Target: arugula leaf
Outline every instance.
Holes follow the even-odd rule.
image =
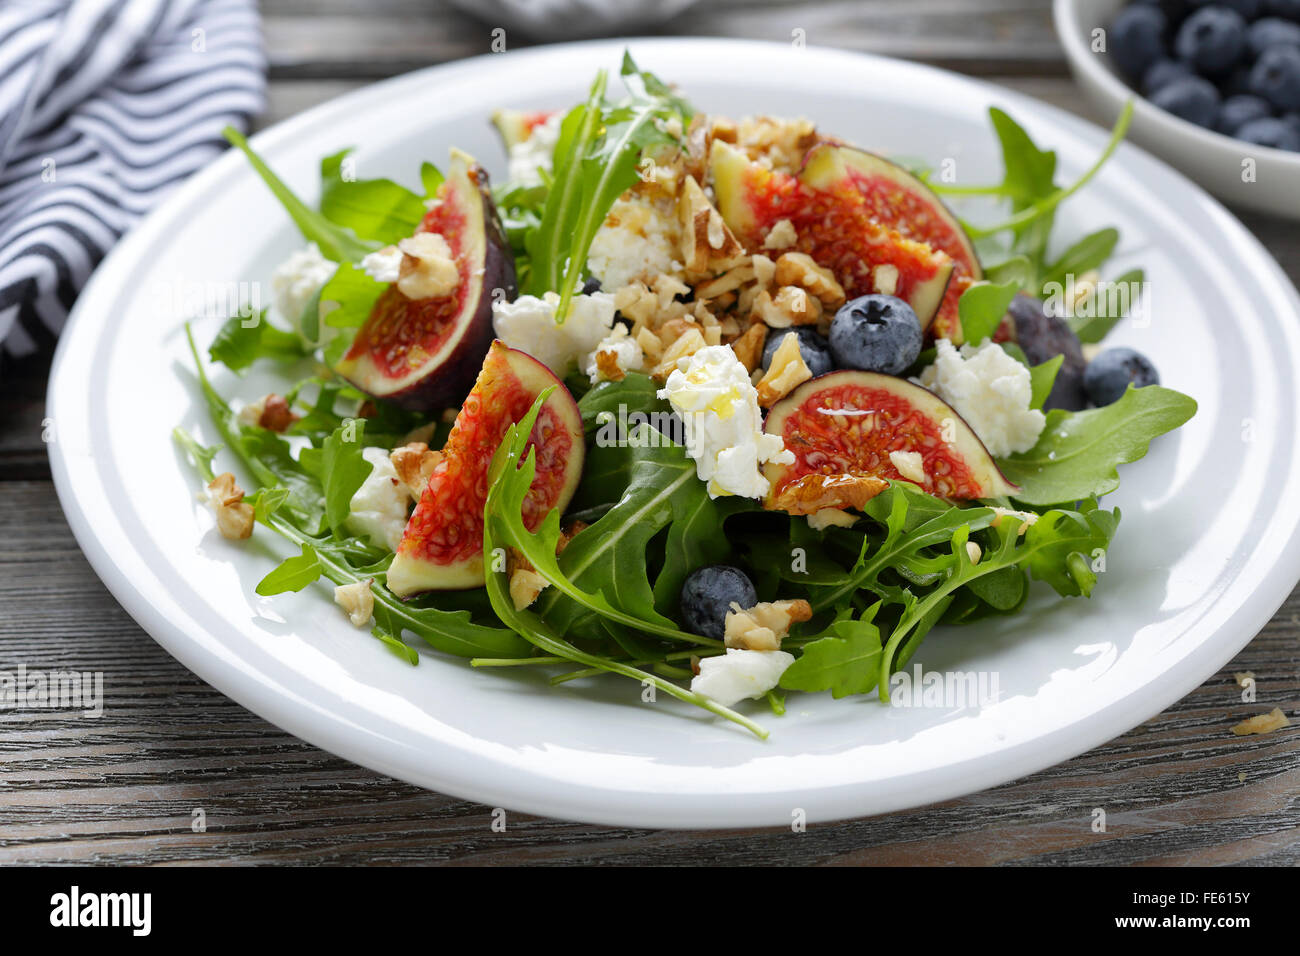
[[[1067,249],[1055,262],[1047,266],[1042,277],[1042,295],[1047,296],[1051,285],[1064,285],[1070,275],[1079,276],[1098,268],[1110,257],[1119,241],[1119,231],[1113,228],[1105,228],[1086,236]]]
[[[318,580],[323,572],[314,548],[308,544],[304,544],[300,555],[289,557],[261,580],[255,589],[256,593],[263,596],[268,596],[286,592],[297,592]]]
[[[1067,318],[1067,322],[1078,337],[1081,343],[1092,344],[1099,343],[1130,310],[1133,303],[1128,291],[1135,288],[1140,289],[1145,280],[1145,272],[1141,269],[1133,269],[1106,283],[1106,288],[1115,294],[1104,294],[1099,291],[1083,303]]]
[[[1144,457],[1152,439],[1184,424],[1196,413],[1196,400],[1173,390],[1154,385],[1138,389],[1132,387],[1116,402],[1103,408],[1074,412],[1057,409],[1048,412],[1046,425],[1034,449],[1002,459],[999,463],[1007,479],[1021,487],[1013,497],[1028,505],[1048,505],[1104,495],[1119,486],[1117,466]]]
[[[536,450],[532,448],[522,460],[537,416],[550,391],[542,393],[522,420],[508,428],[491,462],[488,478],[489,489],[484,515],[484,555],[490,555],[507,546],[517,547],[556,588],[567,587],[570,597],[578,597],[559,571],[552,548],[558,533],[559,512],[553,510],[543,521],[536,535],[544,547],[523,549],[532,539],[523,526],[520,509],[536,471]],[[704,696],[685,689],[657,675],[617,660],[587,652],[562,639],[542,617],[528,610],[517,610],[508,592],[505,571],[489,567],[485,584],[494,611],[502,621],[545,653],[592,668],[629,677],[737,723],[763,739],[768,733],[754,722]],[[621,621],[613,614],[609,619],[636,627],[638,622]]]
[[[320,448],[307,448],[300,451],[299,461],[303,468],[316,476],[321,485],[324,498],[326,523],[337,533],[342,527],[350,512],[350,501],[373,470],[373,465],[363,457],[365,419],[355,419],[344,422],[325,440]]]
[[[1041,409],[1052,389],[1056,378],[1064,359],[1064,354],[1059,354],[1036,366],[1030,367],[1031,387],[1031,399],[1029,409]]]
[[[259,311],[250,324],[246,317],[234,315],[224,323],[208,349],[211,360],[224,364],[233,371],[240,372],[252,365],[256,359],[265,357],[280,361],[297,360],[309,354],[298,334],[277,328],[267,320],[267,313],[265,309]]]
[[[252,149],[242,134],[232,126],[223,128],[223,136],[246,155],[249,162],[294,221],[305,239],[316,244],[323,256],[335,262],[356,262],[380,246],[376,242],[359,239],[349,230],[337,225],[298,198]]]
[[[829,625],[830,636],[823,637],[804,646],[799,657],[782,675],[780,685],[783,689],[815,692],[830,690],[835,700],[850,695],[866,693],[875,687],[879,678],[879,663],[882,651],[880,630],[871,622],[880,604],[876,604],[865,612],[859,620],[839,619]]]
[[[363,270],[348,263],[342,263],[333,276],[320,290],[319,299],[320,303],[332,303],[338,306],[325,313],[324,320],[329,327],[348,329],[361,327],[369,317],[376,301],[387,285],[371,278]]]
[[[1013,280],[1000,285],[984,282],[975,283],[964,291],[958,301],[959,316],[964,337],[970,343],[977,345],[994,335],[1012,300],[1020,288],[1020,284]]]
[[[349,229],[362,240],[374,240],[383,245],[390,245],[413,235],[428,210],[419,196],[389,179],[346,180],[341,176],[344,159],[353,151],[349,148],[323,159],[321,163],[322,193],[320,203],[320,213],[337,225]]]

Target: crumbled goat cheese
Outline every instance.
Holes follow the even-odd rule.
[[[551,171],[553,164],[553,155],[564,114],[560,111],[532,129],[528,138],[511,146],[509,150],[508,167],[508,177],[511,182],[521,185],[536,185],[542,182],[539,170]]]
[[[364,458],[372,464],[372,471],[351,499],[347,525],[354,533],[367,539],[377,546],[396,551],[404,533],[408,518],[409,495],[385,450],[377,447],[366,447],[362,452]]]
[[[305,308],[335,273],[336,265],[324,257],[315,243],[309,243],[306,247],[295,252],[273,271],[271,282],[273,304],[279,315],[298,329]]]
[[[391,245],[370,253],[361,259],[360,266],[367,276],[376,281],[386,283],[395,283],[398,279],[403,253],[396,245]]]
[[[593,276],[600,280],[604,288],[613,290],[638,280],[648,283],[665,274],[680,278],[684,273],[684,264],[678,260],[680,228],[671,198],[652,198],[632,189],[615,202],[605,221],[595,234],[588,253],[587,266]]]
[[[413,300],[447,297],[459,286],[459,268],[449,245],[443,236],[432,232],[419,232],[398,242],[398,248],[403,253],[397,285],[402,294]]]
[[[702,658],[699,664],[699,674],[692,679],[690,689],[724,706],[731,706],[744,699],[757,699],[776,687],[783,673],[795,661],[792,654],[782,651],[760,651],[729,648],[724,655]]]
[[[965,419],[993,456],[999,457],[1032,449],[1045,425],[1045,415],[1041,411],[1029,408],[1032,390],[1029,370],[995,343],[988,341],[977,347],[967,344],[958,351],[946,338],[937,341],[937,357],[932,365],[923,370],[918,383],[936,393]]]
[[[602,353],[612,353],[614,357],[614,364],[623,372],[644,370],[644,352],[639,342],[631,336],[626,326],[617,323],[611,331],[593,350],[584,360],[583,369],[593,385],[607,377],[600,372],[598,356]]]
[[[709,496],[734,495],[759,499],[768,493],[769,483],[758,467],[767,462],[786,464],[795,462],[780,436],[763,433],[757,393],[748,373],[729,345],[707,346],[679,360],[657,397],[667,399],[684,423],[687,453],[696,461],[697,476],[707,483]]]
[[[546,365],[559,377],[564,377],[575,362],[584,361],[611,332],[616,310],[613,295],[602,292],[573,296],[564,324],[555,324],[555,310],[559,302],[559,294],[548,292],[541,298],[529,295],[521,296],[513,302],[498,302],[493,304],[493,323],[496,336],[510,347],[524,351]]]

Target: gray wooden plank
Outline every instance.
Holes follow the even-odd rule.
[[[29,667],[102,670],[107,700],[103,717],[90,719],[59,712],[0,713],[0,863],[458,863],[853,864],[986,863],[991,864],[1300,863],[1300,725],[1267,736],[1237,738],[1228,729],[1243,716],[1279,705],[1293,714],[1300,703],[1300,590],[1235,661],[1174,706],[1129,733],[1074,760],[990,791],[912,811],[795,832],[785,829],[705,833],[585,826],[508,812],[505,833],[491,830],[491,808],[420,790],[348,763],[285,734],[200,682],[148,638],[99,584],[71,537],[47,481],[10,481],[0,503],[0,670]],[[1231,675],[1251,669],[1259,679],[1260,701],[1244,706]],[[1094,807],[1107,810],[1106,833],[1090,829]],[[203,810],[207,831],[193,832],[194,810]]]

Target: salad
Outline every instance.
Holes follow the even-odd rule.
[[[414,665],[419,642],[480,668],[540,668],[553,684],[612,675],[639,682],[642,700],[664,693],[765,736],[750,699],[782,715],[788,693],[890,696],[890,682],[933,628],[1020,612],[1035,581],[1066,599],[1092,596],[1121,517],[1100,500],[1119,485],[1117,466],[1142,458],[1152,440],[1189,420],[1196,402],[1159,384],[1154,364],[1136,351],[1099,344],[1128,311],[1142,308],[1140,271],[1102,278],[1120,235],[1106,228],[1060,249],[1050,238],[1059,207],[1085,186],[1122,140],[1130,113],[1122,115],[1105,150],[1077,182],[1058,183],[1055,158],[1000,109],[989,112],[1006,171],[1000,183],[958,186],[944,169],[894,163],[800,119],[708,115],[626,55],[614,91],[605,71],[570,110],[494,114],[508,157],[508,176],[494,185],[480,163],[453,147],[444,167],[424,163],[413,186],[356,177],[349,150],[322,159],[319,206],[303,203],[233,129],[226,131],[299,228],[306,245],[273,271],[273,306],[231,316],[202,353],[186,330],[213,431],[206,441],[177,428],[174,437],[199,472],[220,533],[236,541],[267,532],[288,539],[295,551],[256,586],[264,597],[325,583],[349,620]],[[276,364],[285,384],[275,395],[220,395],[207,372],[213,362],[239,374],[256,362]],[[995,223],[964,219],[954,209],[997,210]]]

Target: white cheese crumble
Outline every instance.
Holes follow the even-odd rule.
[[[542,298],[529,295],[521,296],[513,302],[496,302],[493,306],[493,323],[496,336],[510,347],[524,351],[546,365],[562,379],[576,362],[584,361],[611,332],[616,311],[613,295],[602,292],[573,296],[564,324],[555,324],[555,312],[560,296],[548,291]]]
[[[614,353],[616,366],[624,372],[644,370],[644,352],[638,340],[631,336],[625,325],[616,324],[608,336],[601,340],[583,362],[583,370],[594,386],[603,378],[598,368],[597,357],[602,352]]]
[[[359,265],[365,274],[376,281],[386,283],[393,283],[398,280],[403,253],[396,245],[391,245],[370,253],[363,257]]]
[[[407,509],[410,498],[405,485],[401,481],[386,451],[377,447],[367,447],[362,450],[363,457],[373,465],[372,471],[350,500],[350,513],[346,522],[350,530],[377,546],[396,551],[404,533],[408,519]]]
[[[680,278],[684,275],[684,264],[678,260],[680,229],[672,197],[651,198],[631,189],[616,201],[605,221],[596,232],[588,253],[587,268],[607,289],[617,289],[639,280],[648,284],[662,274]]]
[[[699,674],[692,679],[690,689],[724,706],[731,706],[744,699],[757,699],[776,687],[783,673],[795,661],[792,654],[782,651],[760,651],[729,648],[724,655],[702,658],[699,663]]]
[[[963,417],[995,458],[1032,449],[1045,425],[1045,415],[1039,410],[1029,408],[1032,392],[1030,371],[995,343],[987,340],[980,346],[964,345],[959,352],[948,339],[939,339],[935,363],[924,369],[917,383],[933,391]]]
[[[684,423],[687,454],[695,460],[698,478],[706,482],[710,498],[728,494],[757,499],[767,494],[770,484],[758,469],[765,462],[792,464],[795,456],[786,449],[780,436],[763,433],[757,392],[745,368],[729,345],[707,346],[679,360],[657,397],[668,400]]]
[[[315,243],[309,243],[306,247],[293,253],[273,271],[271,280],[272,298],[275,310],[298,330],[303,313],[308,304],[333,276],[336,270],[336,264],[326,259]]]
[[[512,145],[509,150],[508,165],[508,177],[510,181],[524,186],[537,185],[542,182],[539,170],[551,171],[553,164],[553,155],[564,113],[557,112],[542,123],[534,127],[527,138]]]

